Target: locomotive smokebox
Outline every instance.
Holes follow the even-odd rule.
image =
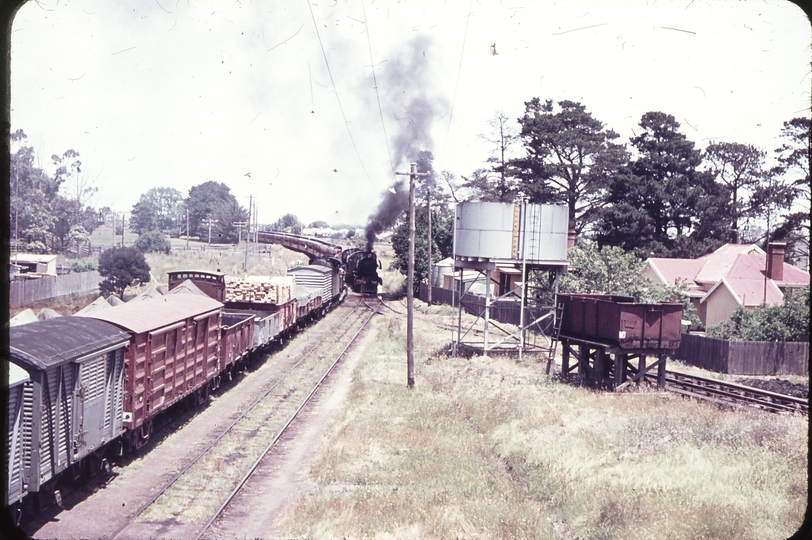
[[[463,202],[456,207],[455,236],[455,253],[458,261],[489,261],[510,262],[547,265],[567,265],[568,212],[567,207],[562,205],[528,204],[488,202]]]

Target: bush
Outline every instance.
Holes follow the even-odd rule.
[[[707,336],[725,339],[748,341],[803,341],[809,339],[809,300],[810,288],[806,287],[786,293],[784,306],[763,304],[753,309],[747,309],[741,306],[733,312],[729,320],[710,327],[707,331]]]
[[[123,294],[125,289],[129,286],[148,282],[151,277],[149,272],[150,268],[146,261],[143,253],[134,247],[120,247],[103,251],[100,257],[98,268],[100,275],[105,278],[100,284],[100,290],[105,297],[115,294],[120,298]]]
[[[661,285],[653,282],[646,276],[641,273],[645,263],[638,258],[631,252],[627,252],[618,247],[606,246],[600,249],[591,241],[585,246],[574,247],[568,250],[569,271],[561,277],[559,290],[563,293],[590,293],[619,295],[633,297],[637,302],[652,303],[674,302],[683,304],[683,319],[690,321],[693,327],[700,326],[700,320],[692,303],[682,287]]]
[[[161,232],[157,230],[147,232],[143,233],[139,236],[134,245],[141,253],[163,253],[168,254],[171,249],[171,245]]]
[[[73,263],[71,267],[72,271],[77,273],[98,270],[98,265],[97,261],[93,260],[88,260],[86,261],[77,261]]]

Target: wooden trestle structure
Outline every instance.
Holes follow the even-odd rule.
[[[665,389],[665,383],[667,350],[663,349],[642,348],[636,349],[621,348],[615,345],[586,340],[582,338],[559,335],[559,340],[561,344],[562,372],[565,376],[577,368],[577,373],[584,382],[595,385],[600,388],[617,391],[622,389],[633,383],[638,385],[647,375],[656,372],[658,388]],[[651,363],[647,363],[650,357],[657,358]],[[574,364],[570,364],[571,357],[575,359]]]

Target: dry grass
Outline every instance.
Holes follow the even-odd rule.
[[[313,538],[687,538],[786,538],[802,523],[807,495],[807,418],[780,416],[756,411],[732,412],[655,391],[609,394],[563,384],[546,378],[536,360],[501,357],[448,358],[441,353],[448,345],[448,332],[435,329],[439,321],[448,317],[441,307],[421,309],[415,324],[417,388],[406,389],[404,337],[405,320],[392,313],[379,321],[378,335],[356,370],[347,407],[328,435],[328,443],[309,472],[316,489],[287,513],[283,534]]]

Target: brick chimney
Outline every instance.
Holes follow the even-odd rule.
[[[567,250],[568,250],[573,247],[574,247],[576,239],[576,230],[574,229],[568,229],[567,240]]]
[[[783,270],[784,258],[786,247],[786,243],[780,242],[772,242],[768,244],[767,259],[767,268],[766,270],[768,278],[778,282],[783,281]]]

